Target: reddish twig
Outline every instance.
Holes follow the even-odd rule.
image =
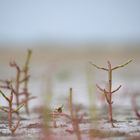
[[[18,120],[15,126],[12,125],[12,115],[13,113],[17,113],[17,111],[22,107],[20,107],[15,110],[14,110],[12,106],[13,104],[13,93],[12,89],[11,91],[9,99],[0,89],[0,93],[5,99],[8,103],[8,107],[7,108],[3,107],[0,107],[0,109],[8,113],[8,122],[9,130],[10,130],[12,134],[14,134],[18,127],[20,122],[20,118],[18,114],[17,117],[18,115]]]
[[[140,120],[140,114],[137,107],[136,102],[136,96],[135,94],[132,98],[132,103],[133,109],[135,113],[139,120]]]
[[[115,67],[112,68],[112,66],[109,60],[107,63],[108,63],[108,68],[103,68],[91,63],[91,61],[90,64],[92,64],[95,68],[99,69],[104,70],[108,72],[108,88],[107,90],[102,88],[98,85],[96,83],[96,86],[100,91],[104,93],[106,100],[108,104],[109,114],[109,120],[113,128],[114,126],[113,122],[112,107],[113,102],[112,99],[112,94],[119,90],[121,88],[121,84],[117,89],[113,90],[112,89],[112,74],[113,70],[115,70],[119,68],[121,68],[125,66],[131,62],[132,60],[129,61],[121,65],[119,65]]]
[[[14,92],[16,99],[16,103],[17,107],[20,105],[19,100],[19,94],[18,96],[19,92],[20,84],[21,70],[20,68],[15,61],[11,62],[10,61],[10,66],[16,68],[16,77],[15,88]]]

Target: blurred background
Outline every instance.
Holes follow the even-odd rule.
[[[107,73],[96,69],[88,63],[91,61],[96,64],[103,67],[107,67],[107,61],[110,60],[113,66],[123,63],[131,59],[134,61],[124,68],[117,70],[113,73],[113,88],[115,88],[121,84],[122,86],[121,90],[114,94],[114,104],[129,107],[131,106],[131,96],[136,93],[139,94],[140,86],[140,37],[140,0],[60,0],[26,0],[22,1],[16,0],[0,0],[0,79],[6,79],[15,78],[15,70],[9,67],[9,62],[14,60],[21,66],[23,65],[26,57],[27,49],[29,48],[33,50],[33,55],[31,60],[30,69],[31,76],[30,85],[30,92],[39,98],[32,101],[32,107],[34,107],[42,104],[43,98],[46,94],[46,98],[51,97],[51,105],[52,107],[67,103],[69,88],[72,87],[74,96],[74,102],[85,106],[91,104],[99,106],[102,104],[100,95],[95,86],[97,83],[104,87],[107,82]]]

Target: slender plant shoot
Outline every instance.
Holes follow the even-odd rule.
[[[109,120],[113,128],[114,126],[115,128],[113,121],[112,108],[113,100],[112,102],[112,97],[113,93],[114,93],[120,89],[121,87],[121,85],[117,88],[114,90],[112,90],[112,74],[113,70],[115,70],[119,68],[125,67],[127,65],[131,62],[133,61],[131,60],[121,65],[115,66],[117,67],[112,67],[111,63],[110,61],[106,62],[108,63],[108,68],[101,67],[94,64],[90,62],[90,64],[94,66],[95,68],[109,72],[108,73],[108,89],[105,89],[101,88],[97,83],[96,85],[98,89],[104,93],[106,100],[109,106],[108,105],[109,111]]]
[[[11,97],[7,97],[0,89],[0,93],[5,99],[8,103],[8,108],[0,107],[0,109],[7,113],[8,113],[8,122],[9,130],[10,130],[12,134],[14,134],[18,127],[20,122],[20,117],[21,116],[17,115],[18,119],[16,124],[17,125],[13,126],[12,121],[12,114],[15,113],[17,114],[17,110],[18,110],[23,106],[21,106],[14,110],[12,106],[13,106],[13,95],[14,95],[12,90],[11,89],[10,96]]]
[[[23,93],[25,94],[25,109],[27,114],[29,114],[29,110],[28,101],[30,100],[29,97],[28,85],[29,81],[29,73],[28,75],[29,71],[29,63],[31,58],[32,52],[31,50],[28,50],[28,52],[25,64],[23,70],[24,74],[24,78],[27,80],[24,80],[24,89]]]

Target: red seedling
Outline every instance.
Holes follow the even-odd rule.
[[[137,107],[136,102],[136,96],[135,94],[132,98],[132,103],[133,109],[135,113],[135,114],[140,121],[140,114]]]
[[[125,66],[131,62],[132,60],[129,61],[121,65],[115,66],[117,67],[112,67],[112,66],[109,60],[107,63],[108,63],[108,68],[106,68],[100,67],[92,63],[91,63],[95,68],[103,70],[108,72],[108,89],[104,89],[100,87],[100,86],[96,84],[97,88],[102,92],[104,93],[106,100],[109,106],[108,105],[109,111],[109,120],[113,128],[114,127],[115,127],[113,123],[112,107],[113,101],[112,102],[112,97],[113,93],[114,93],[120,89],[121,87],[121,85],[117,88],[114,90],[112,90],[112,72],[117,69]]]
[[[0,109],[6,112],[7,114],[8,112],[8,122],[9,130],[10,130],[12,134],[14,134],[18,127],[20,122],[20,117],[21,116],[17,115],[17,121],[15,126],[13,126],[12,121],[13,123],[12,119],[13,120],[12,116],[14,112],[15,113],[17,114],[17,112],[21,109],[23,105],[18,106],[16,109],[13,109],[13,90],[10,91],[10,95],[8,98],[0,89],[0,93],[5,99],[8,103],[8,107],[0,107]]]
[[[69,106],[70,114],[67,114],[62,111],[63,106],[60,107],[56,109],[51,114],[53,122],[53,127],[56,128],[58,127],[56,121],[55,117],[56,118],[60,116],[63,117],[64,117],[70,120],[71,120],[72,125],[72,129],[68,128],[67,130],[66,128],[66,131],[72,134],[73,133],[75,133],[77,138],[77,140],[81,140],[81,134],[79,126],[79,122],[81,122],[83,118],[83,115],[78,116],[80,115],[78,115],[79,110],[78,108],[74,109],[73,105],[73,101],[72,88],[70,88],[69,101]]]

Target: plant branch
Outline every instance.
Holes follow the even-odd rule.
[[[10,101],[8,97],[0,90],[1,95],[9,102]]]
[[[112,70],[117,70],[115,69],[121,68],[127,65],[134,60],[132,59],[127,62],[121,65],[115,66],[117,67],[112,68]]]
[[[104,92],[105,90],[106,89],[102,89],[97,83],[96,86],[100,91]]]
[[[103,70],[108,71],[108,69],[101,67],[100,67],[96,65],[91,62],[89,62],[89,63],[98,69],[99,69]]]
[[[120,85],[118,88],[111,92],[112,93],[114,93],[119,90],[122,86]]]

